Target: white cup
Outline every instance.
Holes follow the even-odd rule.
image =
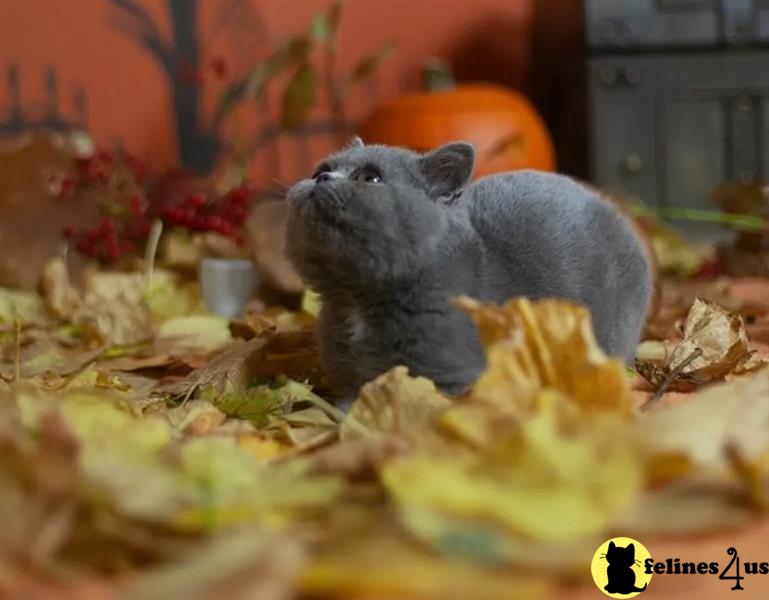
[[[236,318],[242,316],[246,304],[253,298],[259,283],[259,277],[256,267],[250,260],[225,258],[203,258],[200,265],[200,281],[204,300],[209,312],[228,318]]]

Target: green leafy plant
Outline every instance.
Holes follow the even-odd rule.
[[[280,45],[268,58],[254,67],[245,77],[230,84],[225,91],[219,110],[225,115],[241,102],[256,99],[266,85],[285,72],[291,72],[282,95],[281,126],[286,129],[292,129],[302,124],[318,98],[319,81],[323,78],[335,124],[341,133],[344,128],[344,100],[354,86],[372,75],[382,63],[391,56],[395,48],[394,41],[389,41],[381,47],[359,59],[347,73],[338,76],[336,66],[339,30],[343,7],[343,0],[333,0],[328,10],[315,15],[303,32]],[[320,51],[323,57],[321,74],[312,60],[315,51]]]

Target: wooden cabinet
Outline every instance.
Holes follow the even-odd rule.
[[[769,180],[769,48],[761,47],[761,36],[769,36],[769,2],[754,0],[585,0],[586,23],[591,50],[587,69],[590,121],[592,178],[598,185],[623,194],[636,196],[655,206],[716,209],[711,199],[713,188],[725,182]],[[635,24],[621,46],[601,37],[601,23]],[[687,224],[686,229],[693,235],[713,236],[723,232],[720,228]],[[676,17],[689,15],[690,21]]]

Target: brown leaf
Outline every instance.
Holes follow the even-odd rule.
[[[649,360],[638,360],[635,365],[639,373],[657,389],[664,384],[672,391],[689,391],[707,383],[722,380],[741,365],[743,369],[751,370],[760,365],[748,362],[750,355],[747,336],[741,316],[707,300],[697,298],[688,313],[683,331],[684,337],[672,350],[662,363]]]
[[[206,365],[193,371],[181,380],[158,386],[156,392],[179,396],[193,393],[195,389],[209,385],[222,389],[228,381],[237,381],[242,384],[249,360],[253,360],[255,356],[258,358],[267,341],[263,338],[255,338],[246,342],[235,343],[210,360]]]

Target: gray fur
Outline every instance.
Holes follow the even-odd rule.
[[[323,306],[319,322],[319,340],[322,358],[332,386],[341,397],[353,397],[362,384],[396,365],[407,364],[412,374],[429,377],[448,394],[465,391],[485,365],[476,329],[463,312],[450,304],[451,297],[462,294],[487,302],[501,303],[515,296],[564,298],[586,305],[591,312],[598,341],[608,354],[632,360],[651,293],[650,264],[640,240],[617,210],[592,191],[567,177],[534,171],[520,171],[490,176],[468,184],[474,157],[471,145],[457,142],[423,155],[401,149],[377,145],[353,146],[327,158],[320,166],[329,173],[297,183],[289,192],[288,253],[300,273],[322,297]],[[366,182],[360,172],[365,165],[377,167],[382,182]]]

